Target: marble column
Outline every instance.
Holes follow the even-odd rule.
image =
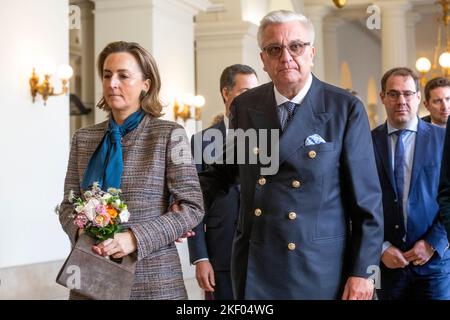
[[[334,85],[339,86],[340,81],[339,76],[339,61],[338,52],[339,48],[338,43],[338,27],[344,23],[343,19],[336,17],[331,17],[325,20],[323,31],[324,49],[324,58],[325,76],[324,80],[329,83]]]
[[[202,114],[203,127],[207,127],[216,114],[224,112],[224,107],[219,88],[219,84],[220,76],[224,68],[233,64],[239,63],[248,65],[255,69],[261,83],[266,82],[270,80],[263,70],[263,66],[259,56],[260,50],[257,43],[257,26],[250,22],[242,21],[232,21],[218,22],[201,22],[197,23],[195,36],[196,40],[197,90],[206,97],[206,104]]]
[[[408,64],[409,60],[408,46],[407,19],[405,13],[410,9],[411,5],[409,1],[403,0],[382,0],[374,2],[381,8],[381,17],[382,57],[382,71],[383,73],[392,68]]]
[[[321,4],[317,4],[317,2],[308,1],[304,3],[304,12],[305,16],[309,18],[313,25],[315,29],[315,35],[314,46],[316,49],[316,54],[314,60],[314,66],[312,70],[315,76],[316,76],[320,79],[325,79],[325,59],[323,29],[323,19],[326,14],[330,12],[330,8]]]
[[[416,24],[421,20],[421,16],[419,13],[413,12],[409,12],[406,17],[407,40],[408,60],[407,66],[412,69],[415,70],[415,63],[418,57],[417,55],[416,57],[416,34],[415,32],[416,28]]]

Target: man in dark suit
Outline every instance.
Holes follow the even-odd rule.
[[[233,247],[231,268],[235,299],[372,299],[374,285],[370,278],[374,266],[378,266],[383,236],[381,197],[367,115],[360,100],[346,91],[322,82],[312,75],[314,28],[306,17],[289,11],[270,12],[261,22],[258,37],[264,69],[273,81],[248,91],[236,98],[233,103],[230,127],[240,130],[233,143],[227,146],[226,154],[234,154],[223,164],[216,163],[200,174],[206,209],[210,207],[217,192],[227,192],[237,177],[241,185],[240,211]],[[246,139],[241,139],[244,131],[247,135]]]
[[[191,263],[196,266],[196,276],[199,286],[207,292],[211,292],[214,300],[229,300],[233,298],[230,270],[232,244],[239,210],[239,186],[236,182],[230,189],[228,193],[223,192],[218,194],[213,205],[208,209],[208,213],[203,222],[194,228],[195,236],[188,238],[188,243]],[[224,69],[220,79],[220,90],[225,106],[225,114],[219,121],[208,128],[194,135],[191,141],[192,154],[201,160],[196,163],[198,173],[205,170],[206,165],[205,161],[211,160],[210,164],[218,154],[206,154],[206,159],[202,156],[206,148],[214,142],[212,129],[216,130],[221,140],[220,144],[225,145],[225,139],[228,129],[231,103],[236,96],[258,85],[256,73],[251,67],[240,64],[235,64]]]
[[[450,131],[449,127],[450,125],[450,121],[447,121],[447,125],[444,146],[443,155],[441,165],[441,169],[440,178],[438,199],[440,210],[440,215],[444,225],[446,229],[448,240],[450,243]]]
[[[420,92],[418,78],[409,68],[394,68],[385,73],[381,81],[382,91],[380,95],[387,113],[387,122],[373,130],[373,137],[378,173],[383,192],[383,199],[385,238],[381,260],[381,282],[380,299],[450,299],[450,254],[446,232],[438,218],[439,214],[438,204],[436,200],[438,187],[439,171],[445,130],[418,119],[417,114],[420,101]]]
[[[430,115],[423,117],[422,120],[434,124],[443,128],[446,128],[447,120],[450,114],[450,80],[446,78],[441,77],[437,77],[432,79],[428,81],[425,87],[424,92],[425,97],[424,104],[427,109],[430,113]]]

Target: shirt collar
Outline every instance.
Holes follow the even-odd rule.
[[[416,117],[415,116],[412,120],[404,129],[409,130],[407,131],[417,132],[418,124],[418,118]],[[389,135],[397,131],[399,130],[401,130],[394,127],[387,121],[388,136]]]
[[[275,99],[276,100],[277,106],[279,106],[284,103],[290,101],[297,104],[301,104],[309,90],[312,84],[312,74],[310,73],[307,81],[305,85],[295,97],[290,100],[282,95],[277,89],[274,85],[274,89]]]
[[[225,126],[227,132],[229,129],[229,119],[225,113],[223,119]]]

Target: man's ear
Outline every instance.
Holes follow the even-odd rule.
[[[222,96],[223,99],[225,103],[227,103],[229,99],[229,92],[227,87],[224,87],[221,92]]]
[[[429,105],[428,101],[424,101],[423,103],[426,109],[429,111]]]
[[[263,57],[263,52],[260,52],[260,57],[263,64],[263,69],[266,73],[267,71],[265,61]]]
[[[311,55],[312,53],[311,60],[315,59],[314,58],[316,53],[316,48],[315,47],[311,47]]]

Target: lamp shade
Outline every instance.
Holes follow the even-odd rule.
[[[205,98],[203,97],[204,96],[198,95],[194,97],[193,101],[193,105],[196,107],[203,107],[205,104]]]
[[[446,68],[450,68],[450,53],[448,52],[443,52],[439,57],[439,63],[441,67]]]
[[[61,64],[63,65],[58,66],[57,73],[57,77],[63,80],[66,80],[71,78],[73,74],[73,70],[71,66],[66,64]]]
[[[419,72],[424,73],[428,72],[431,68],[431,64],[430,60],[425,57],[420,57],[422,58],[417,59],[416,64],[415,63],[416,68]]]

